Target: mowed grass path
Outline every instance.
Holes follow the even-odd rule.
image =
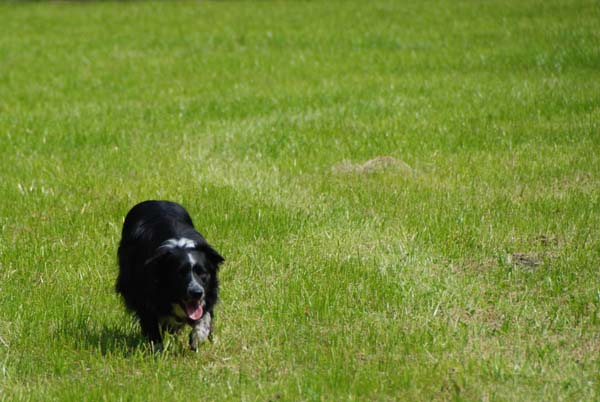
[[[3,3],[0,12],[0,400],[216,400],[592,400],[600,398],[600,9],[596,1],[408,1],[305,2]],[[215,340],[195,354],[186,349],[185,336],[169,339],[165,354],[152,355],[112,289],[116,275],[116,249],[123,217],[131,206],[144,199],[172,199],[186,205],[200,230],[225,257]]]

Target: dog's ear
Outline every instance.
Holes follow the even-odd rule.
[[[225,260],[218,252],[207,243],[206,243],[199,245],[198,249],[206,254],[207,257],[209,261],[213,264],[216,269],[218,269],[219,265],[223,263]]]

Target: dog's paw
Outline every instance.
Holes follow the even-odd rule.
[[[209,339],[211,334],[211,318],[210,313],[206,313],[195,325],[192,330],[190,334],[190,348],[195,351],[199,345]]]
[[[163,343],[161,342],[151,342],[150,346],[151,348],[151,350],[154,354],[159,355],[163,353],[164,349]]]

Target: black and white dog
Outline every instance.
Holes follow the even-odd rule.
[[[157,348],[161,348],[163,331],[176,332],[186,324],[191,325],[192,329],[189,338],[190,346],[194,351],[200,343],[210,338],[212,328],[213,310],[218,298],[218,267],[225,259],[214,249],[207,242],[199,232],[195,230],[191,217],[181,205],[168,201],[145,201],[134,206],[126,216],[122,232],[122,238],[118,249],[119,273],[116,283],[116,291],[121,294],[127,307],[138,317],[143,333]]]

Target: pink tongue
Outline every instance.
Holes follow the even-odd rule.
[[[189,304],[185,304],[185,307],[186,313],[190,319],[194,320],[198,320],[202,317],[203,313],[203,310],[200,304],[192,303],[187,303]]]

